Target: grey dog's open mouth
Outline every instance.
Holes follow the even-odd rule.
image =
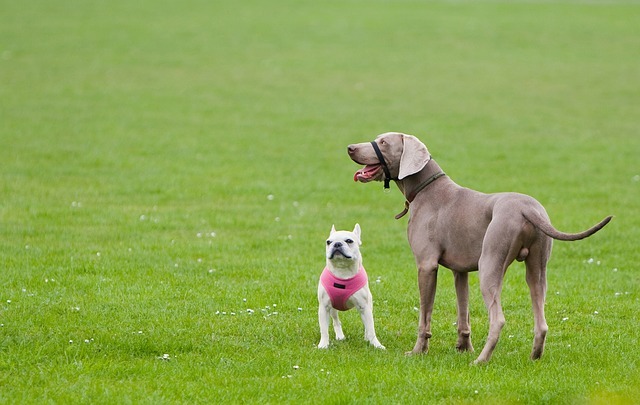
[[[380,164],[371,164],[364,167],[358,170],[354,175],[354,181],[359,181],[365,183],[370,181],[375,180],[380,176],[382,168]]]

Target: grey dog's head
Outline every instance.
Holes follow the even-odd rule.
[[[384,159],[390,173],[391,179],[401,180],[422,170],[430,160],[430,154],[425,145],[417,138],[411,135],[394,132],[389,132],[377,136],[375,141]],[[348,154],[353,161],[364,166],[355,173],[354,180],[365,183],[371,181],[383,181],[386,177],[379,158],[370,142],[352,144],[348,146]]]
[[[359,224],[356,224],[353,231],[336,231],[333,225],[329,237],[326,242],[326,257],[328,261],[359,261],[360,259],[359,245],[361,245],[360,233],[361,233]]]

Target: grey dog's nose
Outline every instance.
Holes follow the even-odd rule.
[[[338,248],[342,246],[342,242],[337,242],[334,244],[334,248]]]
[[[356,149],[354,145],[349,145],[348,148],[348,153],[351,155],[356,152],[355,151]]]

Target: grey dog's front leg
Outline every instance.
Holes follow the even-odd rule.
[[[418,334],[415,346],[411,351],[405,354],[409,355],[424,353],[428,352],[429,339],[431,338],[431,318],[435,297],[437,277],[438,264],[429,266],[419,267],[418,272],[418,280],[420,296],[420,312]]]
[[[458,340],[456,345],[457,351],[474,351],[470,336],[471,334],[471,329],[469,317],[469,296],[468,273],[464,272],[454,272],[454,276],[457,299],[457,312]]]

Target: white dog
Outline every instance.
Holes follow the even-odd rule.
[[[324,349],[329,347],[329,317],[333,318],[333,324],[337,341],[345,338],[338,315],[338,311],[345,311],[356,307],[360,313],[364,325],[365,339],[375,347],[381,349],[386,349],[377,339],[374,326],[373,315],[373,300],[368,284],[367,275],[363,266],[359,248],[361,243],[360,234],[360,225],[356,224],[353,232],[345,231],[336,231],[334,225],[326,244],[326,266],[321,276],[318,288],[318,294],[319,308],[318,312],[321,338],[317,348]]]

